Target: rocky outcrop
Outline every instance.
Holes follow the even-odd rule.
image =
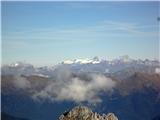
[[[107,115],[105,114],[101,115],[95,112],[91,112],[93,111],[87,107],[83,106],[78,106],[76,107],[71,110],[64,113],[59,118],[59,120],[118,120],[118,118],[112,113],[108,113]]]

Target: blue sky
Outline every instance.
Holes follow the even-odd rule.
[[[95,56],[106,59],[112,59],[126,54],[135,59],[139,58],[143,59],[147,58],[151,59],[158,58],[159,53],[158,24],[157,17],[160,15],[158,7],[160,3],[156,2],[2,2],[2,63],[5,64],[11,63],[17,61],[25,61],[37,65],[49,65],[59,63],[64,60],[68,59],[83,58],[91,58]]]

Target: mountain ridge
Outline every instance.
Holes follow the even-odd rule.
[[[139,59],[135,60],[128,57],[121,57],[118,59],[110,60],[112,61],[106,60],[101,60],[97,57],[92,58],[94,59],[82,59],[68,60],[70,61],[69,63],[65,62],[61,62],[61,63],[54,66],[50,66],[36,67],[34,65],[23,62],[17,62],[12,64],[4,65],[1,67],[1,71],[3,75],[6,74],[13,74],[13,75],[18,73],[24,75],[28,76],[32,75],[36,75],[44,77],[52,77],[54,73],[55,72],[60,69],[63,68],[67,68],[71,71],[76,72],[85,72],[83,73],[89,72],[100,73],[113,74],[117,76],[119,78],[120,75],[122,74],[126,75],[126,73],[138,72],[151,73],[155,73],[160,74],[160,62],[157,60],[147,60],[149,59],[141,60]]]

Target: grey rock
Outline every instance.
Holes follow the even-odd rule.
[[[59,120],[118,120],[118,118],[112,113],[108,113],[107,115],[105,114],[101,115],[95,112],[91,112],[93,111],[87,107],[83,106],[78,106],[76,107],[71,110],[64,113],[64,114],[59,117]]]

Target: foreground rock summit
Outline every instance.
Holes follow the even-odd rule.
[[[87,107],[83,106],[78,106],[74,108],[73,109],[62,114],[59,118],[59,120],[118,120],[118,118],[112,113],[108,113],[106,116],[105,114],[101,115],[95,112],[91,112],[93,111]]]

